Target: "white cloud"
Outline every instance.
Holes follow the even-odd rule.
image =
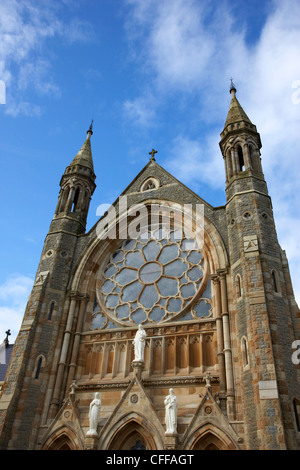
[[[215,150],[218,144],[216,136],[212,134],[202,141],[200,139],[194,140],[182,135],[178,136],[171,145],[171,149],[165,165],[168,170],[181,181],[186,184],[199,181],[204,181],[214,189],[224,189],[224,171],[222,158]],[[208,154],[211,157],[207,158]]]
[[[90,24],[68,15],[68,20],[64,21],[60,12],[64,5],[56,1],[47,2],[43,0],[36,2],[32,0],[1,0],[0,5],[0,80],[5,81],[7,96],[5,110],[7,114],[14,116],[21,114],[29,116],[38,116],[43,113],[43,107],[30,102],[32,98],[24,99],[24,92],[29,90],[40,95],[48,95],[59,98],[61,91],[55,80],[51,75],[52,65],[50,60],[44,58],[44,46],[47,40],[58,37],[67,44],[90,41],[94,36],[93,30]]]
[[[16,275],[9,275],[2,285],[0,285],[0,342],[1,344],[5,337],[5,333],[9,328],[11,331],[11,335],[9,339],[10,343],[13,343],[19,331],[25,311],[26,306],[33,284],[33,279],[27,276],[14,274]]]
[[[144,93],[144,95],[130,100],[126,100],[123,105],[123,111],[127,119],[128,119],[135,124],[144,127],[152,126],[156,124],[156,114],[155,110],[156,106],[156,101],[154,97],[149,93]]]

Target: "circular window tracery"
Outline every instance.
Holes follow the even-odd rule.
[[[101,306],[110,319],[126,324],[153,323],[172,319],[190,304],[203,291],[206,284],[206,265],[205,260],[194,239],[178,237],[175,230],[159,229],[142,233],[138,239],[125,240],[122,244],[110,257],[100,276],[101,280],[97,290],[98,298]],[[199,313],[192,308],[192,315],[199,317]],[[208,307],[204,313],[205,317],[210,314]]]

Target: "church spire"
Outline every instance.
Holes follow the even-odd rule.
[[[68,215],[69,225],[71,219],[73,220],[74,230],[77,233],[83,233],[85,229],[88,211],[91,197],[96,187],[95,182],[96,177],[94,173],[94,169],[91,146],[91,140],[93,120],[87,132],[87,136],[82,146],[70,164],[66,169],[61,179],[60,183],[61,189],[55,215],[53,222],[60,220],[62,226],[64,217]]]
[[[253,125],[252,124],[249,118],[243,109],[238,100],[236,97],[237,90],[233,82],[233,79],[231,79],[230,91],[231,97],[231,101],[229,109],[224,127],[224,131],[228,125],[239,123],[247,123],[251,125]]]
[[[93,127],[93,119],[87,132],[87,136],[85,141],[79,151],[74,158],[70,166],[80,165],[88,168],[92,171],[94,171],[93,161],[91,148],[91,144],[90,140],[93,133],[92,129]]]
[[[220,135],[221,135],[220,147],[224,158],[226,174],[226,183],[227,187],[231,184],[233,180],[242,176],[256,175],[263,179],[260,157],[260,152],[261,144],[260,137],[255,125],[251,121],[247,115],[236,97],[237,89],[231,78],[230,88],[231,100],[227,116],[223,130]]]

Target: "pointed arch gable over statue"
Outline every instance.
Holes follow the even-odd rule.
[[[152,403],[139,379],[135,375],[110,417],[102,429],[99,439],[99,449],[108,450],[115,450],[128,449],[128,441],[133,434],[140,436],[143,443],[147,450],[155,450],[164,448],[163,443],[164,430]],[[137,411],[137,403],[139,412]]]
[[[212,448],[210,449],[227,450],[238,450],[238,436],[226,417],[223,413],[211,392],[210,387],[207,387],[202,397],[202,399],[194,416],[186,430],[182,438],[182,448],[189,450],[202,450]]]
[[[63,450],[67,449],[74,450],[84,450],[84,434],[80,422],[80,418],[74,393],[70,393],[68,399],[66,399],[64,404],[61,408],[44,435],[41,447],[42,450]]]

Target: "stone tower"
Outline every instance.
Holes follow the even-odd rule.
[[[231,100],[229,111],[221,137],[220,146],[224,159],[226,174],[226,214],[228,227],[229,253],[235,310],[235,328],[241,344],[235,346],[242,350],[242,367],[240,396],[244,403],[245,417],[249,425],[249,448],[256,448],[260,439],[264,439],[268,448],[278,445],[292,446],[293,424],[293,399],[298,396],[299,391],[298,372],[291,360],[291,346],[299,333],[299,320],[295,314],[297,310],[293,294],[286,255],[279,245],[273,215],[272,204],[263,174],[260,155],[261,141],[255,125],[250,120],[242,108],[236,97],[236,88],[232,82],[230,90]]]
[[[299,422],[300,389],[299,366],[292,361],[292,343],[300,337],[299,310],[295,301],[286,257],[278,242],[270,198],[262,169],[260,153],[261,141],[255,125],[249,119],[236,97],[236,87],[231,83],[231,101],[220,143],[226,174],[226,205],[214,208],[175,178],[157,163],[152,149],[150,160],[109,209],[86,234],[85,229],[90,199],[95,189],[95,179],[90,140],[92,128],[88,130],[86,141],[62,177],[58,204],[46,238],[36,278],[8,369],[0,401],[0,449],[53,449],[150,450],[171,449],[192,450],[215,449],[300,449]],[[142,353],[137,358],[134,342],[139,330],[143,331]],[[177,404],[173,412],[167,411],[166,403],[174,400]],[[90,409],[93,403],[98,403],[92,425]]]

